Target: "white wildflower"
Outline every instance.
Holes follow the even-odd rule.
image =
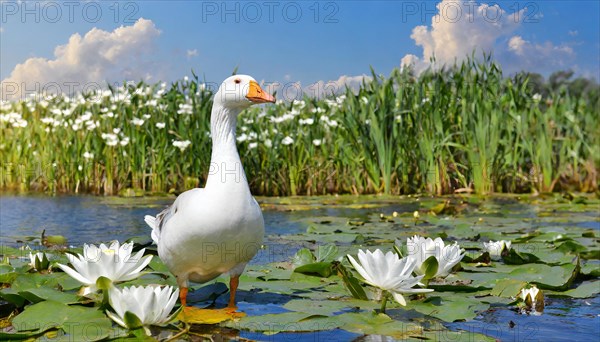
[[[133,118],[131,122],[132,122],[132,124],[136,126],[140,126],[144,124],[145,121],[143,119],[137,118]]]
[[[182,153],[191,143],[192,142],[188,140],[182,141],[180,141],[174,140],[172,144],[174,145],[172,146],[179,148]]]
[[[285,145],[289,145],[293,143],[294,141],[294,139],[289,136],[287,136],[282,140],[282,144]]]
[[[308,119],[300,119],[299,122],[301,125],[312,125],[314,123],[314,119],[310,118],[306,118]]]

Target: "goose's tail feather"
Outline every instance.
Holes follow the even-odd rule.
[[[146,215],[144,218],[145,222],[152,228],[151,236],[154,243],[158,245],[159,238],[160,232],[159,228],[156,223],[156,219],[154,216]]]

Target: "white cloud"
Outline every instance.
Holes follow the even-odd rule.
[[[156,75],[148,74],[148,70],[158,70],[157,66],[147,57],[152,51],[155,39],[160,33],[152,21],[141,18],[131,26],[122,26],[111,32],[93,28],[82,37],[78,33],[71,35],[67,43],[56,47],[54,53],[54,59],[36,57],[28,59],[14,68],[9,77],[2,81],[3,98],[10,96],[24,96],[26,92],[41,91],[51,88],[55,92],[57,88],[64,92],[100,86],[105,86],[107,81],[121,82],[125,80],[153,79]]]
[[[319,81],[304,88],[306,93],[310,96],[316,96],[320,98],[334,94],[341,94],[346,92],[346,88],[348,88],[355,92],[359,90],[364,81],[368,81],[373,78],[364,74],[362,75],[352,76],[344,75],[340,76],[337,80],[331,80],[326,82],[322,81]]]
[[[186,54],[188,59],[191,59],[193,57],[197,57],[198,55],[198,50],[196,49],[192,49],[194,50],[187,50]]]
[[[527,9],[525,8],[518,12],[509,13],[498,6],[471,1],[444,0],[437,4],[437,13],[432,19],[431,27],[423,26],[418,26],[413,29],[411,37],[418,46],[422,47],[423,55],[419,57],[412,54],[405,55],[400,62],[402,66],[412,65],[416,72],[420,72],[431,66],[430,60],[435,57],[435,68],[463,61],[474,53],[476,57],[492,53],[506,71],[511,72],[528,68],[532,71],[539,71],[546,67],[565,65],[574,58],[575,54],[573,50],[564,44],[556,45],[549,42],[542,44],[538,44],[530,42],[517,35],[511,36],[520,25],[525,16]]]
[[[520,36],[512,36],[508,43],[508,50],[519,57],[519,67],[526,70],[530,70],[533,68],[549,67],[558,68],[567,68],[571,65],[566,62],[573,60],[575,56],[574,50],[570,47],[563,44],[559,45],[555,45],[549,42],[542,44],[531,43]]]

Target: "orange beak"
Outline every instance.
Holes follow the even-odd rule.
[[[249,86],[248,94],[246,96],[247,99],[255,103],[265,103],[269,102],[272,103],[276,102],[274,97],[263,90],[261,88],[258,84],[258,83],[254,81],[250,81]]]

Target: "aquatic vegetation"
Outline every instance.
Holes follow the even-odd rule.
[[[81,292],[83,296],[94,292],[98,289],[97,284],[99,278],[104,277],[114,283],[128,281],[136,278],[140,276],[142,271],[150,262],[153,256],[150,255],[142,257],[145,250],[143,249],[132,255],[133,243],[127,243],[120,245],[118,241],[114,241],[108,246],[102,244],[98,247],[94,245],[85,244],[83,248],[83,254],[65,254],[74,268],[61,264],[57,264],[58,267],[85,286]]]
[[[580,304],[592,311],[600,293],[598,233],[596,229],[598,199],[586,194],[577,204],[557,193],[545,196],[532,195],[483,197],[466,195],[449,198],[378,196],[341,196],[258,199],[277,219],[278,226],[284,216],[298,226],[293,233],[272,231],[254,263],[250,263],[240,280],[238,308],[247,315],[231,316],[223,315],[223,309],[227,304],[226,276],[204,286],[191,283],[189,304],[197,308],[204,308],[205,318],[186,332],[180,316],[169,322],[160,318],[158,325],[146,326],[154,338],[162,340],[175,336],[192,339],[198,334],[204,336],[264,340],[276,338],[313,338],[317,335],[340,339],[371,335],[384,336],[396,339],[417,339],[492,340],[505,337],[489,327],[505,328],[511,319],[519,326],[532,321],[544,330],[564,328],[542,318],[552,315],[565,324],[580,324],[570,315],[564,316],[565,310],[577,311]],[[53,263],[67,264],[71,253],[85,254],[78,248],[47,247],[26,237],[14,237],[20,241],[28,241],[35,250],[20,247],[18,242],[1,245],[0,289],[5,327],[0,332],[0,340],[24,338],[87,340],[122,339],[139,340],[146,337],[146,329],[133,316],[142,321],[134,309],[123,309],[134,313],[120,315],[110,307],[110,288],[102,286],[108,296],[81,297],[78,292],[82,284],[55,266],[51,272],[31,272],[29,253],[45,253]],[[364,263],[355,254],[361,249],[380,265],[387,265],[386,258],[393,260],[392,265],[400,266],[408,257],[406,240],[416,234],[425,235],[434,240],[439,236],[448,248],[448,241],[455,241],[466,254],[445,278],[421,279],[433,292],[412,294],[401,292],[407,306],[389,298],[384,315],[380,310],[381,306],[371,295],[376,288],[368,284],[346,256],[350,254],[361,267]],[[153,257],[139,277],[113,286],[124,295],[124,288],[136,287],[139,291],[163,291],[163,301],[170,287],[176,286],[176,280],[158,257]],[[502,262],[490,262],[481,257],[487,254],[482,241],[512,241],[509,253],[501,256]],[[130,208],[146,207],[156,203],[148,199],[98,198],[99,205]],[[145,249],[142,257],[131,251],[130,258],[139,263],[156,252],[147,234],[131,240],[133,252]],[[432,208],[462,205],[467,207],[453,214],[436,213]],[[535,316],[532,308],[539,307],[541,291],[547,304],[541,319]],[[493,325],[482,318],[503,311],[502,319]],[[404,256],[385,254],[396,246],[395,239],[403,242],[399,250]],[[127,330],[107,317],[107,311],[125,323]],[[173,316],[178,304],[169,309],[166,304],[161,315]],[[388,278],[380,267],[375,270],[378,282]],[[137,302],[150,306],[150,294]],[[463,322],[471,328],[458,328],[454,322]],[[419,220],[415,226],[414,211],[419,211]],[[588,319],[591,325],[597,317],[594,312]],[[483,324],[486,328],[473,331],[476,324]],[[75,233],[60,232],[72,240]],[[407,279],[419,279],[413,272]],[[88,240],[98,232],[87,233]],[[418,284],[408,290],[420,290]],[[401,270],[410,266],[408,260]]]
[[[388,291],[399,304],[406,306],[406,301],[402,294],[423,293],[434,291],[430,289],[412,288],[417,285],[420,285],[420,281],[423,275],[414,277],[412,273],[416,265],[416,260],[411,258],[401,258],[395,253],[390,251],[385,254],[379,249],[374,252],[358,250],[358,262],[350,255],[346,256],[354,268],[365,280],[365,282],[384,291],[381,297],[382,303],[381,312],[385,312]]]
[[[51,265],[48,259],[48,257],[46,253],[41,252],[37,252],[33,255],[30,251],[29,256],[30,262],[29,264],[32,268],[38,272],[51,270]]]
[[[416,235],[407,239],[406,247],[407,251],[407,257],[415,261],[415,273],[419,275],[427,275],[426,279],[438,277],[445,277],[450,273],[453,267],[461,261],[465,254],[461,252],[461,248],[457,243],[446,245],[440,237],[434,239],[421,237]],[[402,245],[400,240],[396,240],[395,244],[399,251]]]
[[[178,312],[170,314],[178,298],[179,290],[170,286],[163,287],[155,286],[133,286],[129,287],[125,287],[121,290],[115,287],[109,288],[109,302],[115,313],[108,311],[106,313],[111,319],[124,328],[135,329],[152,325],[163,325],[173,320]],[[148,329],[146,334],[150,335]]]
[[[500,260],[502,256],[508,254],[511,247],[511,241],[499,240],[501,241],[495,241],[483,242],[484,249],[489,253],[490,257],[494,260]]]
[[[417,79],[407,71],[394,70],[387,78],[376,74],[357,91],[326,98],[306,98],[247,110],[238,121],[238,145],[253,193],[267,195],[309,195],[335,193],[369,194],[374,193],[409,194],[424,192],[439,194],[459,192],[542,192],[572,190],[593,191],[597,188],[600,162],[600,120],[597,114],[598,96],[575,94],[555,89],[541,98],[529,88],[528,79],[521,75],[506,77],[498,65],[488,62],[465,61],[462,65],[423,73]],[[0,162],[3,166],[0,188],[10,190],[110,194],[128,194],[127,189],[134,189],[136,194],[183,191],[203,183],[209,170],[210,153],[209,120],[212,93],[197,77],[169,84],[126,84],[106,90],[72,96],[33,96],[18,102],[3,102],[0,106],[0,132],[4,138],[0,146]]]
[[[519,294],[520,299],[524,302],[524,306],[521,311],[524,313],[536,315],[541,315],[543,311],[545,306],[543,292],[534,285],[528,288],[523,288]]]

